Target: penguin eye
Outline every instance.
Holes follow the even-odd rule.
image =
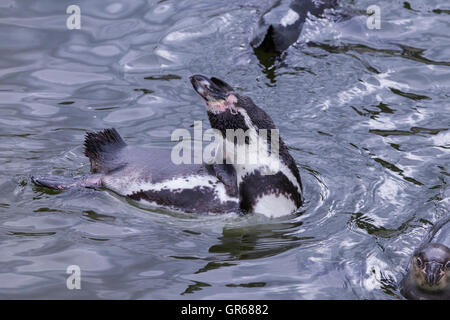
[[[420,257],[419,256],[416,260],[417,265],[420,267],[421,267],[423,263]]]

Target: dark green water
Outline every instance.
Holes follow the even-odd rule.
[[[218,1],[200,0],[178,1],[81,1],[81,30],[66,29],[66,1],[0,1],[0,298],[223,299],[401,299],[397,290],[384,279],[399,280],[414,248],[424,236],[430,224],[449,213],[450,119],[450,9],[446,1],[377,1],[382,13],[381,30],[367,30],[364,15],[338,23],[314,19],[306,25],[300,40],[310,44],[291,47],[282,63],[267,71],[247,44],[260,12],[270,1]],[[300,169],[307,202],[296,215],[270,220],[256,215],[192,216],[160,210],[144,210],[107,191],[81,190],[54,192],[31,185],[31,174],[83,174],[89,171],[89,162],[83,155],[82,141],[85,132],[115,126],[130,144],[170,148],[170,133],[177,128],[188,128],[199,119],[208,127],[204,106],[186,78],[195,73],[217,76],[239,88],[272,116]],[[66,289],[66,267],[80,265],[82,290]],[[373,1],[343,1],[346,7],[364,11]]]

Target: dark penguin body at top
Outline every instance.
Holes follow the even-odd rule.
[[[308,14],[318,16],[322,14],[325,9],[333,8],[337,7],[337,0],[276,0],[272,6],[262,14],[259,21],[250,43],[253,49],[269,53],[281,53],[297,41],[300,35]]]

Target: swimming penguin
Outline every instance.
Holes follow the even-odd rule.
[[[298,40],[300,34],[308,13],[317,16],[322,14],[326,8],[333,8],[337,6],[337,0],[277,0],[260,18],[256,29],[250,43],[255,50],[255,52],[260,51],[276,55],[281,53]]]
[[[115,129],[107,129],[99,132],[87,133],[84,144],[85,154],[90,160],[91,174],[76,179],[53,176],[32,177],[32,181],[39,186],[62,190],[73,187],[103,187],[141,203],[167,207],[194,213],[255,212],[271,217],[286,215],[295,212],[303,203],[302,188],[299,172],[293,159],[279,136],[260,137],[257,133],[263,129],[274,131],[276,128],[271,119],[265,112],[254,104],[250,98],[234,92],[232,87],[220,79],[196,75],[189,78],[195,90],[206,102],[207,112],[211,127],[223,135],[223,145],[226,152],[217,154],[217,162],[197,164],[174,164],[171,160],[171,150],[153,149],[146,149],[127,145]],[[260,160],[252,162],[246,161],[233,163],[232,157],[243,146],[248,150],[258,150]],[[239,130],[246,133],[243,139],[226,139],[228,131]],[[268,156],[274,144],[277,150],[277,156]],[[275,139],[276,145],[270,139]]]
[[[421,246],[415,251],[411,260],[407,273],[400,283],[401,292],[407,299],[420,300],[450,300],[450,216],[435,224]]]

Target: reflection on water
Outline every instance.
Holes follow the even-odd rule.
[[[408,1],[408,5],[381,1],[382,29],[367,31],[364,13],[371,1],[342,1],[351,14],[345,19],[312,18],[306,21],[298,42],[277,59],[256,55],[248,43],[258,17],[273,1],[197,1],[145,1],[137,0],[79,1],[82,13],[81,30],[66,30],[66,3],[54,0],[31,2],[12,0],[0,4],[0,153],[0,298],[100,298],[123,299],[238,298],[255,299],[401,299],[396,287],[411,254],[434,221],[449,213],[450,113],[448,102],[450,79],[448,7],[444,1]],[[271,115],[301,172],[306,201],[298,214],[273,220],[255,215],[194,216],[159,208],[147,210],[105,190],[77,189],[60,192],[30,185],[31,174],[83,175],[90,170],[82,145],[85,132],[115,126],[130,145],[169,148],[173,129],[188,128],[196,121],[207,123],[205,108],[189,84],[188,76],[197,73],[222,78],[246,94]],[[75,264],[82,270],[82,290],[66,290],[67,266]]]
[[[223,236],[217,239],[221,242],[208,248],[210,253],[216,253],[226,257],[227,260],[240,260],[266,258],[300,246],[302,242],[306,244],[308,240],[313,239],[313,237],[300,237],[295,235],[291,235],[289,231],[293,232],[303,224],[301,221],[296,223],[275,224],[270,223],[246,227],[236,228],[224,228],[223,232]]]

